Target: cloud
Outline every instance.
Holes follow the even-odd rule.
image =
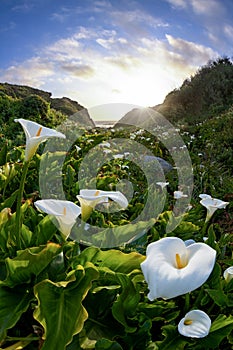
[[[225,33],[227,37],[229,37],[230,40],[233,40],[233,26],[228,24],[227,23],[224,27],[224,33]]]
[[[13,6],[11,10],[14,12],[18,12],[27,13],[29,12],[34,8],[35,4],[31,1],[26,0],[24,1],[23,1],[17,5]]]
[[[166,37],[170,46],[174,51],[175,52],[181,55],[183,60],[189,65],[198,65],[206,63],[209,60],[213,58],[218,56],[217,52],[205,46],[181,39],[182,38],[175,38],[172,36],[167,34]]]
[[[16,27],[16,23],[14,21],[10,21],[5,27],[0,27],[0,33],[2,33],[14,30]]]
[[[54,68],[52,63],[42,59],[39,57],[34,57],[27,60],[22,63],[17,65],[13,65],[9,67],[4,71],[0,73],[0,80],[13,83],[24,84],[37,87],[40,87],[44,85],[46,81],[46,79],[54,74]]]
[[[187,1],[185,0],[165,0],[173,6],[173,7],[177,8],[181,8],[183,9],[187,7]]]
[[[67,72],[72,75],[72,76],[86,79],[91,77],[93,76],[95,72],[93,68],[91,66],[83,64],[77,63],[70,63],[72,64],[63,65],[62,64],[61,69]]]
[[[210,0],[206,1],[200,0],[191,0],[191,4],[193,11],[199,15],[204,15],[208,17],[214,17],[219,16],[219,15],[224,13],[224,8],[220,2],[216,0]]]

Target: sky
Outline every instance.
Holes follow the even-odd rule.
[[[52,97],[69,97],[87,108],[114,103],[130,104],[145,107],[151,107],[161,103],[169,92],[180,87],[184,80],[194,74],[202,66],[219,57],[226,56],[232,58],[233,54],[233,0],[65,0],[0,0],[0,37],[1,43],[0,66],[0,82],[5,82],[38,88],[52,93]]]

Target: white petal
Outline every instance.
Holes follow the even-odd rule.
[[[128,206],[128,202],[127,198],[119,191],[115,191],[117,192],[108,192],[108,197],[119,204],[121,208],[125,208],[124,209]]]
[[[39,200],[34,203],[37,209],[38,209],[46,213],[55,216],[59,224],[60,231],[67,237],[69,234],[75,222],[77,217],[81,214],[81,208],[74,203],[69,201],[61,200],[54,200],[47,199],[43,200]]]
[[[178,325],[178,329],[179,333],[183,335],[183,336],[195,338],[202,338],[208,335],[211,325],[211,320],[208,315],[204,312],[200,310],[192,310],[186,314],[184,318],[180,321]],[[185,324],[185,322],[190,322],[190,324]]]
[[[210,195],[206,194],[201,194],[198,196],[202,199],[208,198],[212,198]]]
[[[80,190],[80,195],[76,197],[78,198],[82,198],[87,200],[88,201],[95,201],[97,205],[97,203],[102,203],[107,202],[108,197],[109,198],[118,203],[122,208],[126,208],[128,206],[128,202],[126,198],[121,192],[117,191],[116,192],[112,191],[105,191],[93,189],[87,190],[89,189],[82,189],[84,190]]]

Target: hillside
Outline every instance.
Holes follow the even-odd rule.
[[[12,102],[17,100],[21,102],[24,106],[31,104],[38,110],[43,105],[41,118],[43,119],[44,109],[45,111],[47,107],[47,113],[49,109],[52,109],[63,114],[65,116],[69,116],[81,111],[84,111],[76,116],[81,119],[80,122],[85,124],[86,123],[94,127],[95,125],[93,121],[90,117],[87,110],[81,105],[77,102],[72,100],[67,97],[57,98],[52,98],[52,93],[31,87],[22,85],[18,85],[6,83],[0,83],[0,90],[1,96],[8,96]],[[1,105],[0,107],[0,115],[1,113]]]
[[[208,62],[208,64],[200,68],[195,75],[188,78],[184,81],[180,88],[174,90],[169,93],[162,104],[152,107],[162,114],[173,123],[193,125],[198,122],[213,118],[221,113],[226,112],[233,104],[233,63],[229,58],[223,57],[216,60]]]

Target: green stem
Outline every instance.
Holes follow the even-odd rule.
[[[204,295],[204,289],[202,286],[201,288],[195,302],[194,306],[198,308],[201,301]]]
[[[187,313],[190,307],[190,293],[186,293],[185,296],[185,301],[184,312]]]
[[[26,176],[28,170],[29,164],[28,160],[27,162],[24,163],[22,173],[20,184],[17,201],[16,214],[16,236],[17,246],[20,250],[21,246],[21,238],[22,224],[21,207],[23,195],[24,188]]]

